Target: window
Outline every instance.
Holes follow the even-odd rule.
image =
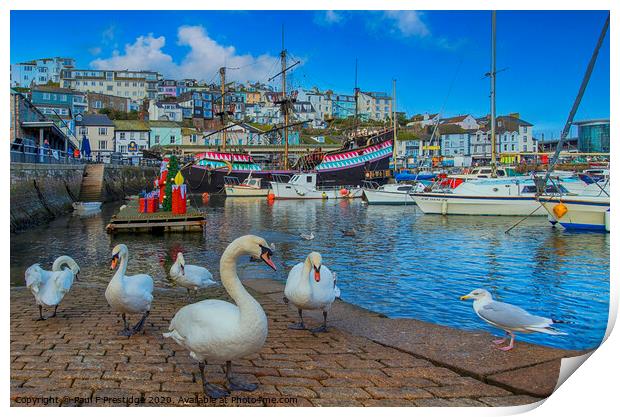
[[[99,129],[98,127],[98,131],[99,135],[106,135],[107,133],[107,128],[103,127],[100,127]]]
[[[527,141],[527,136],[523,136],[523,142],[526,143]]]
[[[306,179],[307,183],[311,183],[312,181],[312,177],[310,176],[306,176]]]
[[[80,135],[87,135],[88,133],[88,129],[85,127],[80,127],[79,132]]]
[[[49,100],[51,96],[50,95],[49,93],[43,93],[43,99],[45,100]]]
[[[113,86],[111,85],[107,85],[106,87],[106,91],[113,91]]]
[[[121,145],[120,148],[120,152],[122,153],[126,153],[127,149],[127,146],[125,145]]]
[[[125,138],[125,132],[120,132],[119,134],[119,138],[120,140],[124,140]]]
[[[170,138],[170,144],[175,144],[176,139],[174,135],[171,135]]]
[[[133,132],[130,132],[130,139],[132,139],[133,141],[135,132],[131,131]]]
[[[105,140],[100,140],[99,143],[99,149],[102,150],[107,150],[107,141]]]
[[[157,144],[161,143],[160,142],[160,137],[159,135],[155,135],[154,143],[155,142]]]

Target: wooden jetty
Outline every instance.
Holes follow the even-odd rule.
[[[171,212],[160,211],[153,213],[142,213],[138,211],[138,199],[130,199],[127,205],[111,218],[110,222],[106,228],[107,233],[130,232],[156,232],[160,231],[183,232],[202,232],[206,221],[205,215],[197,209],[188,205],[186,214],[175,214]]]

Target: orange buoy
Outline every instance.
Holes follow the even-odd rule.
[[[347,189],[343,188],[341,190],[340,188],[340,192],[339,190],[341,196],[345,196],[349,194],[349,191]]]
[[[202,195],[202,202],[206,204],[209,200],[210,196],[208,192],[204,192]]]
[[[275,199],[275,194],[271,192],[269,192],[267,196],[267,200],[270,201],[276,200]]]
[[[559,219],[560,219],[567,213],[568,209],[563,203],[558,203],[553,209],[553,211],[558,220]]]

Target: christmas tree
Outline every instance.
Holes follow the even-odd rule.
[[[163,211],[172,211],[172,186],[174,183],[174,179],[177,174],[179,169],[178,161],[174,155],[170,157],[168,164],[168,171],[166,179],[164,200],[163,201]]]

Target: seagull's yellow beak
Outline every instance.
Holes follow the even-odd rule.
[[[467,300],[471,298],[471,297],[468,293],[468,295],[461,296],[460,299],[461,300]]]

